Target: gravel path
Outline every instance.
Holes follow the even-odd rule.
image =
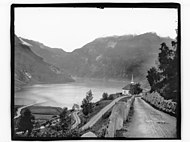
[[[176,136],[176,118],[165,113],[155,109],[139,97],[136,97],[134,103],[134,112],[130,122],[123,128],[127,130],[123,134],[124,137],[141,138],[175,138]]]

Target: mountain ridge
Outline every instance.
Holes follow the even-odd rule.
[[[19,90],[20,89],[25,85],[29,84],[42,83],[64,83],[69,82],[74,80],[68,75],[60,70],[56,66],[52,65],[49,63],[45,62],[43,58],[35,54],[31,49],[31,45],[25,41],[23,41],[19,38],[16,35],[15,37],[14,50],[15,58],[14,62],[15,68],[15,90]]]
[[[147,69],[154,65],[157,58],[160,46],[162,42],[170,43],[173,39],[166,37],[160,37],[155,33],[149,32],[144,34],[136,35],[129,35],[115,36],[103,37],[97,38],[86,44],[80,48],[75,49],[71,52],[59,52],[60,54],[55,53],[58,49],[54,48],[50,48],[46,54],[47,50],[46,45],[44,48],[40,48],[40,43],[36,44],[35,41],[30,41],[26,39],[21,38],[34,46],[36,48],[31,48],[32,51],[38,53],[42,57],[48,62],[60,68],[70,74],[75,76],[82,77],[96,78],[119,79],[129,79],[131,74],[134,74],[134,77],[144,79],[146,75]]]

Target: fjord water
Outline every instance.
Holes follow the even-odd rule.
[[[75,82],[64,84],[39,84],[23,88],[21,91],[15,93],[15,105],[25,105],[34,104],[38,103],[38,105],[47,106],[66,107],[70,108],[72,107],[74,103],[76,103],[80,105],[83,99],[88,91],[91,90],[93,94],[93,98],[92,102],[96,102],[97,101],[101,98],[103,93],[106,92],[109,94],[114,93],[121,92],[123,87],[129,82],[125,81],[114,81],[91,79],[85,79],[78,78]]]

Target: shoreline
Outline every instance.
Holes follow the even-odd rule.
[[[85,80],[96,81],[100,81],[113,82],[128,83],[131,81],[125,80],[113,79],[109,79],[95,78],[81,77],[73,76],[72,78],[75,80],[73,81],[61,83],[46,83],[42,82],[34,83],[30,83],[26,84],[21,87],[18,88],[20,89],[15,90],[15,93],[19,92],[28,87],[31,87],[37,85],[50,85],[52,84],[57,85],[64,84],[73,83],[77,83],[77,80]]]
[[[120,92],[122,87],[125,86],[126,83],[122,81],[108,80],[93,78],[87,78],[73,77],[75,80],[75,82],[61,83],[54,84],[46,83],[28,84],[24,86],[21,90],[16,91],[14,96],[15,106],[22,105],[26,105],[35,103],[37,101],[45,101],[47,98],[47,103],[45,103],[37,106],[41,106],[48,107],[48,106],[55,107],[63,107],[72,108],[72,103],[74,103],[74,102],[67,99],[70,103],[69,104],[63,100],[62,103],[58,101],[60,96],[58,95],[57,100],[52,97],[51,99],[51,97],[54,92],[51,92],[50,90],[50,96],[47,95],[49,95],[47,90],[49,88],[53,90],[57,91],[56,86],[54,88],[54,85],[58,85],[58,89],[59,89],[59,85],[63,86],[63,88],[67,88],[67,84],[69,86],[74,86],[74,87],[70,89],[75,89],[75,85],[76,86],[81,88],[81,84],[86,90],[87,91],[81,90],[85,92],[83,93],[84,92],[77,94],[79,95],[78,98],[75,94],[76,92],[75,90],[73,94],[73,91],[65,92],[67,93],[66,96],[68,96],[68,94],[72,93],[71,96],[73,98],[77,98],[81,100],[81,101],[77,100],[76,100],[81,106],[82,99],[83,98],[85,97],[86,91],[87,93],[90,89],[95,90],[94,93],[95,95],[92,101],[92,102],[96,102],[101,99],[103,93],[106,92],[109,94],[114,94]],[[29,93],[31,93],[29,97],[22,96],[23,92],[24,94],[29,90],[42,90],[42,92],[34,93],[33,95],[30,91]],[[33,97],[32,95],[36,96],[34,95],[39,95],[39,99],[37,100],[34,96],[34,99],[32,99]],[[61,93],[58,90],[58,94],[62,94],[64,95],[64,91]],[[56,101],[59,103],[54,103]],[[18,97],[17,95],[18,92]],[[97,91],[96,89],[97,87]]]
[[[51,116],[56,115],[55,112],[57,112],[57,114],[61,112],[62,108],[61,107],[51,106],[34,106],[40,103],[44,103],[42,102],[38,102],[36,103],[35,103],[27,105],[14,105],[15,108],[18,107],[16,112],[13,112],[17,115],[14,116],[14,119],[16,119],[20,117],[23,110],[27,108],[30,110],[33,115],[38,115],[38,117],[40,116],[44,117],[42,116],[49,116],[47,115]]]
[[[99,78],[89,77],[91,78],[87,77],[81,77],[73,76],[72,78],[76,80],[79,79],[87,80],[91,80],[104,81],[117,82],[130,82],[130,80],[118,78]]]
[[[29,104],[30,105],[25,105],[21,107],[18,108],[16,112],[16,116],[14,116],[14,119],[18,118],[18,116],[19,118],[23,109],[34,105],[37,104],[42,103],[40,102],[37,103]],[[15,104],[15,106],[16,106],[16,105]]]

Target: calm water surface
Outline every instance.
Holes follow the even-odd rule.
[[[119,81],[107,81],[103,80],[87,79],[77,79],[76,82],[65,84],[41,84],[35,85],[28,87],[26,87],[21,91],[15,93],[15,104],[18,105],[26,105],[34,103],[41,103],[37,105],[49,106],[53,106],[66,107],[70,108],[72,107],[74,103],[76,103],[80,105],[87,92],[91,89],[93,96],[94,97],[92,101],[95,102],[99,100],[102,96],[103,92],[107,92],[108,94],[113,93],[120,92],[122,91],[122,87],[123,87],[129,82]]]

